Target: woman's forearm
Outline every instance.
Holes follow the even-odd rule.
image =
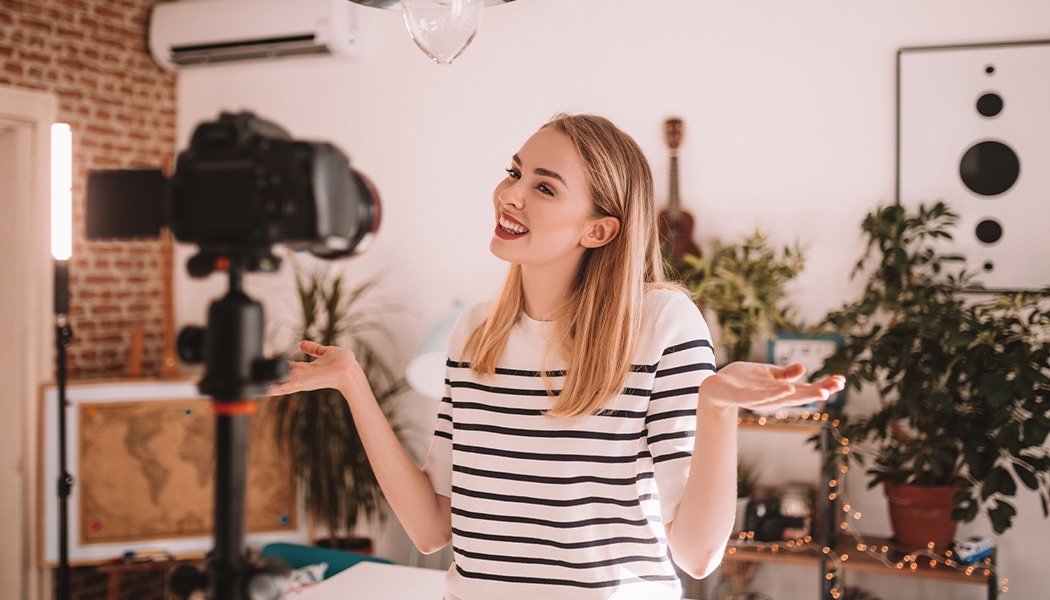
[[[445,547],[451,539],[450,507],[447,497],[437,496],[427,475],[419,468],[398,439],[373,394],[364,376],[351,378],[342,391],[348,402],[356,427],[377,480],[389,504],[410,538],[421,552],[430,553]]]
[[[689,477],[684,494],[668,533],[669,544],[676,563],[694,577],[701,578],[713,571],[721,561],[728,540],[731,535],[736,509],[737,475],[737,425],[738,409],[734,407],[717,407],[701,402],[697,412],[697,429]]]

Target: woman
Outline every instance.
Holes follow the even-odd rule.
[[[694,303],[679,288],[662,283],[651,172],[638,144],[603,117],[559,115],[530,137],[516,154],[493,195],[495,230],[489,249],[512,266],[499,298],[466,311],[450,338],[446,389],[425,467],[420,469],[397,441],[351,351],[304,342],[300,347],[316,361],[293,364],[288,382],[274,387],[272,394],[331,386],[343,391],[384,494],[413,542],[426,554],[453,543],[454,563],[447,578],[448,598],[463,600],[509,598],[681,598],[681,589],[671,561],[695,577],[704,577],[719,564],[734,521],[736,480],[736,422],[739,408],[773,409],[826,399],[844,385],[840,376],[810,384],[797,382],[804,368],[734,362],[716,373],[709,331]]]

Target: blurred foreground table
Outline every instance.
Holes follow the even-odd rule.
[[[288,600],[442,600],[445,592],[444,579],[447,571],[442,570],[386,564],[374,562],[362,562],[320,583],[288,596]]]

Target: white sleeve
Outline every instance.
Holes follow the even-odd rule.
[[[646,416],[647,444],[654,463],[655,477],[664,523],[673,521],[685,489],[695,442],[698,391],[701,382],[715,372],[715,359],[709,329],[700,312],[690,299],[683,294],[675,294],[664,308],[657,321],[654,335],[661,339],[662,354],[658,364]]]

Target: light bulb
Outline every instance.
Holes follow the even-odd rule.
[[[400,0],[403,17],[410,35],[417,45],[426,55],[439,64],[451,64],[474,39],[484,5],[484,0]]]

